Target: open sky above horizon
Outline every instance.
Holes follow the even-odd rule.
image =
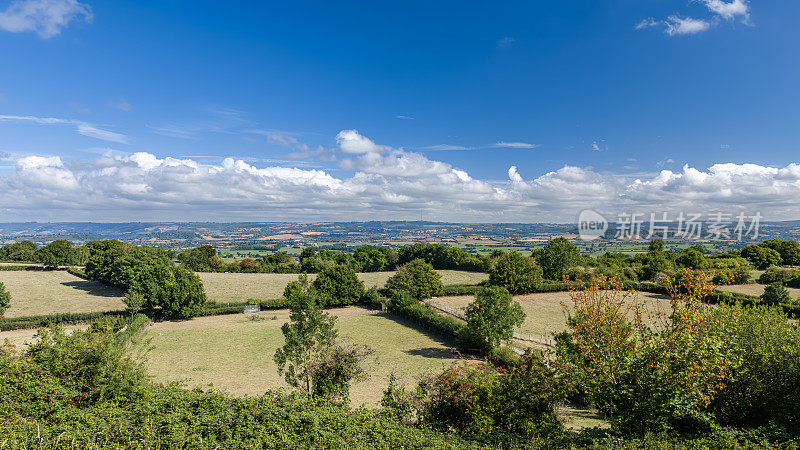
[[[762,0],[587,0],[507,2],[220,2],[52,0],[0,1],[0,221],[277,220],[424,220],[516,222],[572,221],[582,209],[593,208],[614,218],[624,212],[762,214],[766,220],[800,219],[800,103],[799,2],[766,2]]]

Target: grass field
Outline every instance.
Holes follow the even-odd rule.
[[[0,280],[11,294],[11,303],[5,314],[7,318],[70,312],[74,313],[125,309],[122,300],[123,293],[118,289],[106,286],[98,282],[81,279],[64,271],[0,271]]]
[[[272,358],[276,349],[284,344],[280,326],[288,320],[288,310],[278,310],[259,313],[268,320],[254,321],[242,314],[199,318],[182,322],[164,322],[153,324],[148,330],[140,347],[149,346],[151,350],[147,354],[147,370],[157,381],[166,382],[190,378],[189,387],[210,385],[237,395],[260,395],[268,389],[287,387]],[[367,358],[366,367],[370,377],[352,386],[351,395],[353,404],[377,405],[388,382],[389,375],[395,370],[400,381],[411,386],[416,385],[416,377],[428,371],[439,371],[458,358],[448,347],[434,337],[422,333],[399,322],[394,318],[357,307],[328,310],[338,317],[337,324],[341,338],[347,342],[369,345],[375,352]]]
[[[525,321],[516,331],[521,334],[528,335],[534,339],[548,341],[553,333],[562,331],[566,329],[566,317],[561,303],[564,302],[568,306],[572,305],[570,292],[553,292],[513,296],[515,300],[521,305],[526,315]],[[637,292],[637,301],[646,302],[647,312],[669,311],[669,302],[666,297],[651,293]],[[474,296],[449,296],[436,299],[436,303],[443,304],[450,307],[462,309],[474,301]]]
[[[725,291],[757,296],[761,296],[764,292],[766,285],[755,283],[750,284],[728,285],[719,286],[717,289],[721,291]],[[792,297],[795,298],[800,297],[800,289],[787,287],[787,289]]]
[[[245,301],[251,298],[268,299],[281,298],[287,284],[298,279],[298,274],[259,274],[237,273],[198,273],[203,283],[208,299],[219,302],[238,302]],[[474,284],[488,278],[489,274],[449,270],[440,270],[443,284]],[[357,276],[362,280],[367,288],[374,286],[381,287],[395,272],[373,272],[371,273],[361,273]],[[310,274],[309,279],[313,279],[316,275]]]

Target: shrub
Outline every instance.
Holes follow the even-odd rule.
[[[502,343],[512,338],[514,328],[519,326],[524,322],[525,314],[521,307],[511,296],[504,287],[486,287],[478,293],[475,300],[466,308],[467,325],[459,337],[460,345],[465,348],[478,350],[487,355]]]
[[[759,276],[758,282],[762,284],[771,284],[777,282],[786,283],[799,276],[798,271],[775,266],[771,266],[766,269],[764,273]]]
[[[80,401],[97,402],[112,400],[134,400],[140,398],[143,393],[145,373],[141,365],[124,355],[124,349],[117,341],[114,333],[122,327],[123,323],[112,319],[98,319],[88,331],[75,330],[69,335],[61,328],[56,326],[39,330],[37,342],[28,348],[27,354],[39,367],[60,379],[63,386],[70,390],[85,394]]]
[[[573,305],[567,322],[569,332],[557,341],[558,364],[562,374],[577,391],[588,393],[601,412],[609,417],[613,427],[625,433],[640,434],[655,430],[697,430],[709,426],[714,418],[705,409],[722,386],[722,381],[736,368],[736,360],[724,320],[713,314],[713,310],[700,302],[712,292],[713,286],[708,284],[708,273],[686,270],[664,282],[670,296],[673,313],[668,318],[663,315],[653,328],[644,322],[641,303],[631,301],[632,293],[623,290],[618,281],[601,279],[584,289],[571,291]]]
[[[797,427],[800,423],[800,350],[800,328],[790,322],[786,314],[778,307],[759,306],[739,310],[726,306],[721,306],[716,314],[723,316],[732,337],[732,343],[737,349],[737,356],[740,361],[739,368],[724,379],[724,386],[715,396],[709,408],[721,424],[740,427],[753,427],[779,424],[789,427]]]
[[[361,300],[365,293],[364,284],[358,278],[354,270],[348,266],[340,265],[334,265],[334,266],[324,269],[319,273],[313,284],[320,297],[320,300],[324,306],[343,306],[353,304]]]
[[[423,424],[442,430],[453,429],[465,435],[486,437],[509,434],[523,436],[552,433],[560,429],[555,407],[563,398],[562,392],[552,372],[530,354],[526,354],[519,364],[506,371],[490,365],[461,362],[453,365],[423,384],[425,396],[422,402],[419,415]]]
[[[443,285],[441,281],[441,275],[435,271],[432,265],[420,259],[416,259],[399,267],[395,275],[388,279],[386,283],[386,288],[390,290],[404,291],[416,299],[431,298],[429,297],[442,295],[443,291]]]
[[[511,252],[498,257],[494,267],[490,273],[489,284],[493,286],[503,287],[513,294],[534,292],[542,283],[542,268],[537,264],[533,258],[525,257],[516,252]]]
[[[453,317],[447,316],[437,313],[434,309],[427,305],[420,302],[405,291],[390,291],[389,311],[397,314],[411,321],[418,323],[424,329],[436,332],[454,341],[464,328],[465,324],[461,321]]]
[[[704,253],[694,246],[685,249],[681,251],[675,260],[676,264],[684,268],[701,269],[706,266]]]
[[[775,305],[785,303],[792,303],[793,300],[788,291],[781,282],[775,282],[765,287],[764,293],[762,299],[766,304]]]
[[[4,284],[0,281],[0,318],[4,314],[5,310],[9,307],[11,298],[11,296],[7,289],[6,289]]]

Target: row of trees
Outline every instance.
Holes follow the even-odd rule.
[[[0,261],[29,262],[38,262],[49,268],[56,268],[67,265],[84,265],[89,255],[89,249],[85,246],[75,247],[71,241],[63,240],[56,240],[40,248],[34,243],[30,241],[23,241],[16,243],[6,245],[0,248]]]

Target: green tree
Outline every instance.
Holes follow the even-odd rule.
[[[773,305],[775,304],[792,303],[793,300],[789,292],[781,282],[775,282],[766,286],[762,298],[765,303]]]
[[[0,260],[32,262],[35,260],[35,252],[37,249],[37,245],[30,241],[22,241],[1,247],[0,248]]]
[[[144,265],[136,272],[135,276],[128,289],[128,295],[132,302],[138,302],[140,298],[145,299],[144,304],[138,306],[153,310],[160,309],[161,314],[170,319],[177,318],[182,319],[194,317],[201,312],[206,301],[206,297],[201,280],[197,275],[185,268],[171,264],[162,264]],[[128,308],[133,308],[138,305],[131,304]]]
[[[43,247],[38,249],[35,254],[38,261],[42,263],[45,267],[52,268],[57,268],[61,265],[67,265],[72,263],[74,251],[72,242],[65,240],[56,240]]]
[[[786,241],[782,239],[768,239],[758,245],[760,246],[774,250],[780,254],[783,264],[797,266],[795,265],[800,265],[800,244],[796,241]]]
[[[490,273],[489,283],[490,285],[503,287],[512,293],[527,293],[532,292],[539,288],[542,282],[542,268],[537,264],[533,258],[523,256],[516,252],[505,253],[496,258],[494,267]]]
[[[504,342],[512,338],[514,328],[519,326],[523,323],[526,316],[519,303],[515,302],[509,292],[503,287],[492,286],[483,289],[476,294],[476,299],[466,308],[467,325],[459,338],[464,346],[482,351],[487,354]]]
[[[679,265],[687,268],[700,269],[705,267],[705,257],[702,251],[693,246],[682,250],[675,261]]]
[[[1,317],[10,304],[11,296],[7,289],[6,289],[4,284],[0,281],[0,315]]]
[[[359,301],[365,295],[365,290],[363,282],[359,280],[354,270],[348,266],[340,265],[335,265],[321,271],[318,275],[313,284],[324,306],[341,306],[350,305]]]
[[[745,246],[741,251],[741,256],[747,259],[756,269],[763,270],[773,265],[777,266],[782,264],[783,262],[779,252],[771,248],[765,247],[758,245]]]
[[[654,239],[650,241],[648,251],[650,253],[656,253],[663,252],[664,250],[664,243],[663,239]]]
[[[538,253],[539,264],[541,265],[544,277],[551,280],[561,280],[567,269],[573,266],[577,263],[580,254],[576,246],[563,237],[559,237],[548,242]]]
[[[210,245],[205,245],[189,250],[178,255],[178,258],[187,269],[194,271],[209,271],[211,268],[212,262],[217,255],[216,250]]]
[[[274,357],[279,372],[290,386],[297,388],[307,396],[337,401],[346,401],[352,380],[360,378],[365,374],[360,362],[371,351],[365,347],[340,345],[336,342],[337,332],[335,324],[336,318],[322,310],[322,300],[313,285],[309,283],[305,275],[301,275],[298,280],[289,284],[285,290],[285,301],[290,310],[290,321],[282,326],[282,332],[284,336],[284,346],[276,350]]]
[[[421,259],[416,259],[399,267],[395,275],[388,279],[385,287],[390,290],[404,291],[416,299],[422,299],[443,294],[443,285],[441,281],[441,275],[433,269],[433,266]]]

